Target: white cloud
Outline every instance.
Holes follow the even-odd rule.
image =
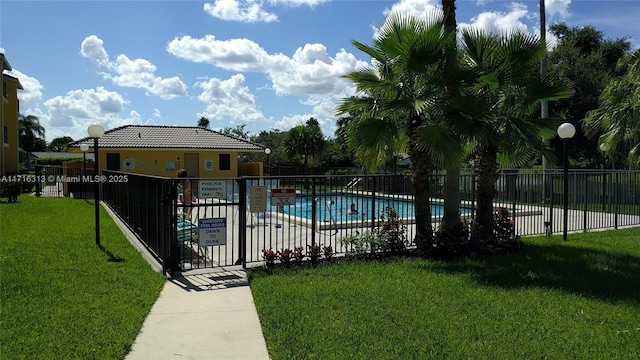
[[[88,58],[97,68],[102,74],[105,79],[109,79],[118,86],[145,89],[147,93],[155,95],[163,99],[172,99],[178,97],[187,95],[187,87],[177,76],[166,78],[159,77],[154,74],[157,70],[157,66],[145,59],[136,59],[132,60],[123,54],[118,55],[113,63],[110,61],[106,51],[103,46],[103,41],[95,35],[91,35],[83,40],[80,53],[83,57]]]
[[[519,3],[511,3],[509,6],[509,12],[503,12],[496,11],[488,12],[483,12],[472,18],[470,23],[459,22],[458,26],[460,29],[469,28],[474,28],[481,29],[487,32],[499,34],[509,33],[518,30],[524,32],[528,32],[528,26],[522,21],[530,16],[531,16],[526,5]]]
[[[95,35],[91,35],[82,40],[80,54],[84,57],[90,60],[94,66],[98,69],[102,69],[107,67],[109,62],[107,53],[103,45],[103,41]]]
[[[98,119],[104,116],[111,116],[120,112],[127,103],[121,95],[115,92],[108,91],[101,87],[94,89],[83,89],[70,91],[64,96],[57,96],[44,102],[50,116],[50,124],[53,126],[70,126],[79,121],[83,121],[89,119]]]
[[[275,5],[281,5],[294,7],[299,6],[304,6],[304,5],[312,7],[330,1],[328,0],[269,0],[269,3]]]
[[[212,35],[207,35],[203,38],[193,38],[189,36],[185,36],[171,40],[167,46],[167,51],[177,57],[196,62],[208,63],[224,69],[244,72],[249,71],[265,73],[272,82],[272,87],[278,95],[300,95],[340,93],[349,83],[339,77],[367,63],[355,59],[354,55],[342,50],[333,57],[329,55],[325,46],[321,44],[306,44],[296,50],[291,58],[281,53],[270,54],[256,43],[247,39],[218,40]]]
[[[23,86],[23,90],[18,90],[18,97],[20,101],[20,108],[28,108],[33,105],[37,103],[41,100],[43,95],[42,91],[44,88],[38,80],[25,74],[14,68],[13,70],[6,73],[18,79]]]
[[[246,78],[241,74],[237,74],[226,80],[222,80],[215,78],[196,83],[196,85],[203,90],[198,99],[206,104],[206,117],[212,120],[220,120],[228,118],[241,122],[245,122],[261,120],[265,119],[264,115],[256,108],[255,97],[244,84]]]
[[[46,139],[50,140],[60,136],[70,136],[75,139],[87,137],[87,128],[90,124],[99,123],[108,129],[129,124],[141,124],[141,116],[135,111],[130,111],[126,118],[120,115],[128,103],[119,93],[107,90],[102,87],[92,89],[82,89],[70,91],[63,96],[56,96],[42,103],[43,107],[29,108],[24,112],[38,117],[42,125],[47,130]]]
[[[410,15],[417,17],[423,17],[437,12],[441,13],[440,0],[400,0],[398,3],[393,4],[391,8],[384,8],[383,14],[385,18],[385,22],[388,20],[390,15],[395,14],[407,16]],[[373,34],[373,38],[377,37],[381,27],[372,26]]]
[[[300,125],[304,125],[308,119],[312,117],[316,117],[315,114],[293,114],[289,116],[285,116],[280,120],[275,123],[273,128],[276,128],[285,131],[287,131],[293,127]]]
[[[167,46],[167,51],[174,56],[195,62],[208,63],[227,70],[242,71],[252,71],[263,72],[267,71],[269,64],[274,59],[274,55],[270,55],[256,43],[245,38],[241,38],[226,40],[218,40],[212,35],[207,35],[203,38],[193,38],[190,36],[184,36],[171,40]]]
[[[214,17],[224,20],[245,22],[249,23],[260,22],[265,22],[267,23],[277,21],[278,19],[277,15],[266,11],[262,9],[263,4],[261,1],[247,0],[215,0],[213,4],[209,3],[204,3],[204,11]]]
[[[553,16],[557,15],[564,19],[570,16],[568,8],[571,3],[571,0],[545,0],[545,7],[547,16]]]
[[[402,0],[392,5],[390,9],[386,8],[383,12],[384,17],[388,17],[392,13],[397,13],[405,15],[409,15],[424,16],[424,14],[429,14],[441,8],[439,0]]]
[[[214,0],[214,3],[205,3],[203,7],[204,11],[210,15],[221,20],[242,22],[249,23],[255,23],[260,22],[269,23],[278,21],[277,14],[264,10],[265,2],[272,6],[283,6],[294,7],[305,6],[314,7],[319,4],[329,1],[330,0],[270,0],[266,2],[263,0]]]

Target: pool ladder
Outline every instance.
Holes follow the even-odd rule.
[[[356,177],[358,178],[353,178],[342,190],[342,192],[345,192],[349,190],[353,190],[354,187],[362,181],[362,177]]]

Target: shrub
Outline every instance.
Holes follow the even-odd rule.
[[[454,257],[467,256],[470,254],[472,246],[470,235],[470,230],[472,222],[472,218],[466,216],[462,218],[461,226],[454,228],[445,228],[441,222],[433,238],[431,246],[429,250],[429,255],[437,257]]]
[[[22,192],[23,185],[22,181],[0,181],[0,196],[8,198],[8,202],[12,203],[17,202],[17,198]]]
[[[300,246],[294,249],[292,254],[294,261],[298,264],[300,264],[304,258],[305,256],[303,252],[304,248]]]
[[[516,235],[515,232],[514,222],[510,215],[510,213],[507,208],[501,207],[494,211],[494,237],[488,240],[485,248],[491,253],[502,253],[515,251],[519,250],[522,244],[520,236]]]
[[[392,207],[388,206],[384,210],[380,217],[380,221],[377,228],[374,231],[376,236],[382,240],[382,250],[394,254],[399,254],[403,252],[408,244],[408,241],[406,235],[406,225],[398,218],[396,210]]]
[[[341,241],[349,250],[349,254],[354,255],[364,255],[368,253],[373,254],[377,253],[384,248],[384,240],[378,236],[373,232],[367,231],[361,235],[357,230],[355,234],[351,234],[347,236],[342,238]]]
[[[276,261],[278,257],[278,253],[274,252],[272,248],[268,248],[270,249],[262,249],[262,256],[265,261],[265,267],[270,268],[274,266]]]
[[[307,245],[307,255],[310,259],[312,263],[316,263],[319,258],[320,258],[322,250],[320,245],[314,244],[312,245]]]
[[[285,266],[289,266],[294,253],[293,251],[287,248],[281,250],[276,254],[279,258],[281,263],[285,265]]]
[[[332,247],[333,246],[323,246],[322,249],[324,258],[330,261],[334,254]]]

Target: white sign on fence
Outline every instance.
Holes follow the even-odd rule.
[[[199,180],[199,191],[198,196],[201,198],[221,198],[226,199],[227,195],[227,186],[226,180]]]
[[[226,232],[227,234],[226,218],[203,218],[198,220],[198,226],[199,232],[198,236],[199,242],[199,246],[211,246],[226,245]]]
[[[265,212],[267,208],[266,203],[267,205],[267,190],[266,186],[252,186],[250,189],[250,212]]]
[[[295,205],[296,197],[296,189],[271,189],[271,206]]]

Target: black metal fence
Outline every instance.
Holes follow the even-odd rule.
[[[95,172],[93,168],[81,168],[50,165],[35,165],[35,190],[36,196],[53,197],[70,197],[88,199],[93,199],[94,195],[94,182],[100,180],[95,178]]]
[[[189,178],[194,198],[188,199],[178,194],[178,185],[187,180],[102,171],[99,178],[104,202],[114,211],[167,270],[222,266],[263,262],[263,249],[281,250],[301,248],[305,251],[312,245],[331,247],[334,254],[345,253],[351,249],[341,241],[347,236],[373,231],[388,215],[385,209],[392,208],[405,223],[407,240],[412,241],[415,234],[411,177],[407,175],[332,175],[251,177],[220,179]],[[567,232],[640,225],[640,171],[579,171],[569,172]],[[494,207],[507,208],[517,235],[533,235],[563,232],[564,185],[562,171],[520,170],[501,170],[497,181]],[[463,171],[460,180],[461,216],[473,217],[476,210],[476,178],[472,171]],[[441,220],[444,195],[444,175],[432,175],[430,190],[433,226],[435,230]],[[44,179],[51,175],[76,173],[43,166]],[[41,184],[43,194],[47,186],[61,193],[70,187],[58,184]],[[80,190],[88,190],[83,185],[73,180]]]

